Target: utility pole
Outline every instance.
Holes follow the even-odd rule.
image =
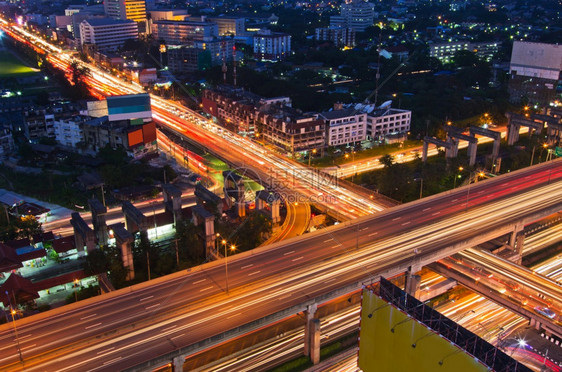
[[[146,252],[147,262],[148,276],[148,280],[151,280],[150,269],[149,253],[148,249]]]

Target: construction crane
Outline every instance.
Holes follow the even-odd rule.
[[[376,107],[378,97],[378,93],[380,89],[388,80],[396,74],[401,67],[405,66],[405,63],[400,63],[398,67],[379,85],[380,73],[380,60],[382,48],[382,28],[380,28],[379,39],[379,45],[377,49],[378,55],[377,65],[376,82],[376,86],[375,90],[371,93],[367,97],[363,102],[367,105],[374,94],[375,98],[373,103]]]

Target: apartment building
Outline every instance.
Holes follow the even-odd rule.
[[[84,46],[86,44],[95,45],[98,50],[116,50],[123,46],[124,42],[129,39],[138,39],[138,27],[136,22],[131,20],[119,20],[108,18],[96,18],[84,20],[80,24],[80,29],[81,45]]]
[[[257,112],[256,120],[262,130],[261,134],[264,140],[284,150],[289,154],[293,154],[297,152],[311,151],[323,147],[325,142],[325,122],[314,114],[304,114],[293,108],[280,105],[266,105]]]
[[[354,108],[343,108],[341,104],[336,106],[334,110],[320,113],[319,118],[325,121],[326,135],[326,144],[329,146],[335,146],[346,145],[364,141],[367,137],[367,113],[355,110]]]
[[[430,57],[438,58],[442,63],[449,63],[453,62],[454,55],[460,51],[466,50],[475,53],[478,58],[483,59],[490,62],[497,53],[501,45],[501,42],[484,42],[474,43],[467,41],[455,41],[457,42],[439,43],[430,45]]]
[[[83,141],[83,131],[82,127],[87,118],[80,116],[76,116],[69,118],[62,118],[54,120],[54,135],[57,142],[61,145],[70,148],[75,148],[77,144]]]
[[[339,48],[348,47],[353,47],[357,44],[355,42],[356,32],[349,28],[343,27],[331,27],[317,28],[315,30],[315,39],[318,41],[328,41],[333,42],[335,46]]]
[[[229,87],[221,87],[215,90],[204,90],[202,97],[203,110],[209,114],[215,116],[231,130],[244,134],[253,134],[256,114],[256,107],[258,107],[261,97],[242,89],[237,89]]]
[[[217,24],[210,22],[198,20],[199,21],[185,20],[180,21],[172,20],[161,20],[153,22],[152,26],[152,32],[155,40],[162,40],[166,42],[166,44],[179,45],[195,41],[204,41],[208,42],[219,36],[219,28]]]
[[[283,60],[291,54],[291,36],[284,33],[271,32],[270,30],[260,30],[253,38],[253,42],[254,58],[263,61],[278,61]]]

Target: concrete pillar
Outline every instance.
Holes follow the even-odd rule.
[[[130,244],[127,240],[118,244],[120,250],[124,268],[127,270],[126,280],[130,280],[134,279],[135,275],[134,270],[134,266],[132,253],[132,249]]]
[[[185,356],[181,355],[181,356],[174,357],[172,361],[172,371],[175,372],[183,372],[183,367],[185,363]]]
[[[271,204],[271,213],[272,221],[274,224],[279,223],[281,219],[279,211],[280,207],[280,200],[276,199],[278,200],[274,200]]]
[[[428,142],[426,141],[424,141],[422,151],[422,161],[425,163],[427,160],[428,146]]]
[[[315,318],[310,321],[309,327],[310,327],[309,331],[310,343],[309,357],[314,365],[318,364],[320,361],[320,338],[321,334],[320,329],[320,320],[317,318]]]
[[[256,209],[259,210],[263,210],[265,206],[265,201],[259,198],[256,198],[257,203],[256,204]]]
[[[237,213],[239,217],[244,217],[246,214],[245,201],[243,197],[241,198],[243,199],[236,201]]]
[[[494,139],[492,154],[492,157],[494,160],[498,158],[499,154],[500,146],[500,139]]]
[[[514,229],[510,235],[509,240],[509,246],[513,249],[511,250],[515,250],[515,247],[517,239],[517,235],[522,232],[523,232],[524,228],[524,226],[520,224],[514,226]]]
[[[91,210],[92,221],[94,233],[97,239],[98,245],[107,245],[108,237],[108,230],[106,222],[106,218],[107,208],[97,199],[93,198],[94,199],[87,200]]]
[[[469,166],[474,166],[476,158],[477,150],[477,144],[472,142],[471,141],[468,145],[468,152],[469,162]]]
[[[80,233],[77,233],[76,229],[74,229],[75,245],[76,248],[79,253],[82,252],[83,252],[85,243],[83,237]]]
[[[519,134],[520,126],[515,124],[509,123],[508,126],[508,133],[507,137],[508,145],[512,145],[516,142],[517,142],[519,138]],[[528,132],[531,133],[531,127]]]
[[[406,272],[405,291],[406,292],[412,296],[417,297],[419,297],[417,295],[420,289],[421,280],[421,276],[413,274],[413,272],[409,271],[410,272]]]
[[[454,158],[457,156],[458,152],[458,140],[451,137],[449,137],[447,142],[451,145],[448,147],[446,147],[446,154],[445,152],[446,158]]]
[[[516,251],[520,258],[522,258],[522,255],[524,244],[525,235],[524,232],[520,232],[517,236],[516,241],[516,245],[515,247]]]
[[[311,336],[314,336],[310,332],[315,330],[311,325],[312,319],[316,319],[317,305],[313,304],[308,306],[306,311],[304,313],[305,317],[304,338],[304,355],[310,357],[313,353],[311,352],[312,348],[311,341]]]

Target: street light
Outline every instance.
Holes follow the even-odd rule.
[[[308,164],[309,168],[311,164],[311,162],[312,154],[316,154],[316,149],[313,149],[309,155]]]
[[[15,321],[15,318],[16,310],[13,308],[12,307],[10,312],[12,317],[12,318],[14,330],[16,338],[17,348],[20,360],[21,361],[23,361],[23,359],[19,342],[19,338],[18,336],[17,329]]]
[[[79,281],[80,280],[76,279],[74,281],[74,286],[77,287],[79,283]],[[75,302],[79,301],[77,299],[77,290],[74,291],[75,298]]]
[[[228,279],[228,254],[226,240],[223,240],[225,256],[225,265],[226,283],[226,290],[227,294],[229,292]],[[230,250],[233,251],[236,249],[235,245],[231,245]]]
[[[457,178],[461,178],[461,176],[460,172],[461,172],[465,169],[461,166],[457,169],[459,170],[459,174],[455,175],[454,182],[454,190],[456,187],[456,182]]]

